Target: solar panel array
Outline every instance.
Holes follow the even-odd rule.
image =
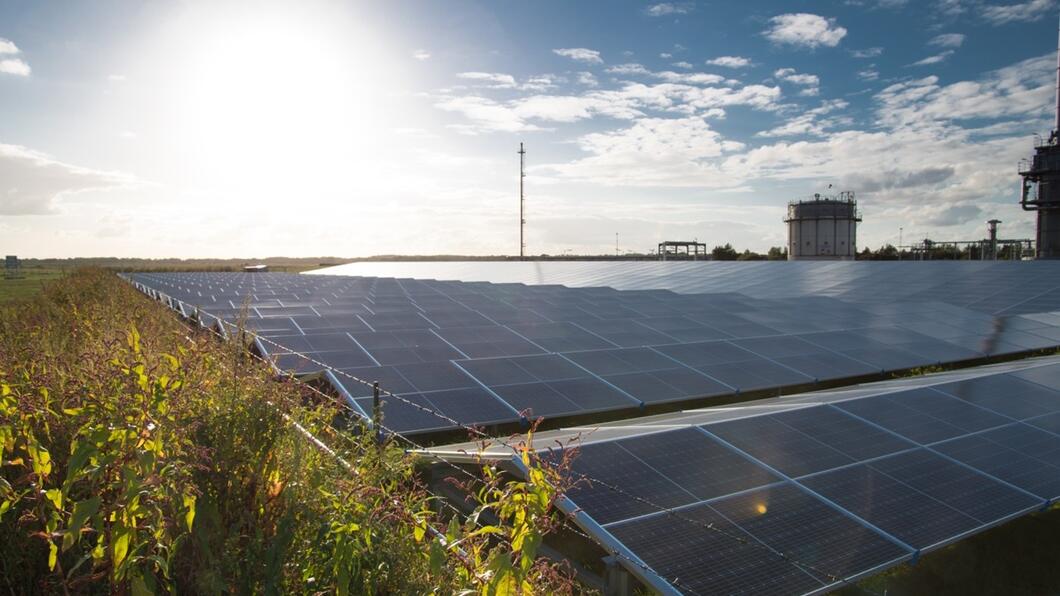
[[[856,391],[813,394],[761,404],[664,416],[645,422],[612,423],[585,437],[572,469],[588,478],[566,494],[576,508],[593,520],[584,524],[602,542],[617,546],[630,570],[667,591],[695,594],[795,594],[821,592],[904,561],[1015,517],[1042,509],[1060,496],[1060,357],[1040,363],[1007,364],[987,371],[923,377],[900,384],[869,384]],[[536,445],[547,445],[564,430],[537,436]],[[440,447],[433,452],[452,455],[456,447]]]
[[[560,284],[572,287],[606,286],[624,290],[663,289],[686,294],[735,292],[762,299],[798,296],[828,296],[858,303],[925,302],[938,301],[989,314],[1016,314],[1060,311],[1060,261],[1005,262],[1001,261],[930,261],[926,262],[868,261],[723,262],[599,261],[481,262],[360,262],[328,268],[313,273],[343,275],[447,279],[478,282],[543,284]]]
[[[387,427],[402,433],[432,432],[456,427],[447,417],[463,425],[515,423],[525,416],[555,417],[637,409],[646,405],[808,385],[933,364],[1060,346],[1060,314],[1035,314],[1000,318],[941,302],[919,303],[853,304],[833,298],[801,297],[773,300],[734,294],[679,294],[664,290],[620,291],[605,287],[575,288],[556,286],[260,273],[142,273],[129,276],[140,287],[165,298],[188,315],[195,311],[201,320],[232,323],[244,315],[247,328],[258,334],[257,348],[281,370],[313,375],[332,368],[326,377],[362,416],[371,411],[371,389],[349,377],[373,381],[411,403],[388,398],[383,408]]]

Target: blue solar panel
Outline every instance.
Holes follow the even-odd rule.
[[[1060,468],[1040,459],[1016,449],[1009,448],[1001,438],[1005,435],[992,435],[986,433],[957,438],[934,446],[935,450],[953,459],[973,467],[1046,500],[1060,497]],[[1019,429],[1015,432],[1020,435],[1027,435],[1026,429]],[[1060,437],[1054,437],[1059,444]]]
[[[981,526],[980,522],[960,510],[927,495],[900,481],[866,464],[860,464],[801,479],[800,483],[905,543],[917,549],[924,549],[953,538]]]
[[[925,450],[917,450],[899,454],[869,463],[872,467],[897,479],[928,495],[952,506],[985,524],[992,523],[1009,516],[1042,507],[1044,502],[1017,489],[986,477],[979,473]]]
[[[656,435],[650,435],[618,441],[614,443],[673,483],[700,500],[709,499],[780,481],[780,477],[718,442],[697,429],[683,429]],[[590,467],[583,471],[595,477],[594,470]]]
[[[908,294],[918,301],[888,300],[854,291],[849,281],[831,271],[810,285],[818,290],[835,280],[838,298],[800,295],[802,265],[781,269],[748,285],[728,268],[712,269],[710,294],[679,294],[666,290],[668,275],[635,287],[623,285],[628,274],[616,270],[586,287],[436,281],[438,270],[422,279],[216,273],[136,274],[130,277],[190,313],[194,304],[206,306],[202,319],[238,320],[249,299],[248,328],[261,334],[262,353],[277,356],[286,350],[264,346],[268,337],[319,362],[279,355],[278,366],[302,374],[318,373],[324,366],[344,369],[432,364],[410,390],[397,380],[384,382],[384,390],[429,391],[468,388],[453,386],[451,360],[487,387],[547,382],[546,386],[506,390],[521,404],[554,413],[573,414],[748,392],[773,393],[895,369],[982,356],[981,340],[995,338],[999,350],[1047,346],[1060,328],[1060,318],[1041,314],[997,319],[964,307],[997,303],[1001,293],[981,294],[981,284],[950,283]],[[1009,418],[1028,418],[1059,410],[1053,400],[1060,378],[1056,373],[1030,372],[1024,386],[1036,389],[1002,396],[966,392],[954,397]],[[562,354],[588,371],[575,376],[477,361],[547,353]],[[925,302],[947,292],[961,298],[959,303]],[[976,420],[951,417],[945,421],[963,430]],[[687,278],[678,291],[687,292],[704,281]],[[1026,280],[1025,287],[1049,289],[1037,278]],[[928,274],[913,283],[925,284],[936,281]],[[741,263],[741,270],[750,274],[753,266]],[[626,292],[600,285],[626,286]],[[427,381],[438,370],[438,382]],[[756,296],[735,293],[742,288]]]
[[[794,477],[854,463],[854,459],[812,437],[797,430],[770,416],[758,416],[705,426],[706,430],[787,475]]]
[[[893,399],[888,395],[874,397],[837,403],[835,406],[846,412],[921,444],[928,444],[966,434],[960,427],[910,408]]]
[[[774,594],[779,595],[810,592],[822,588],[826,583],[754,540],[708,505],[702,504],[679,511],[681,516],[659,515],[630,521],[607,528],[613,536],[628,547],[660,576],[682,592],[692,594]]]

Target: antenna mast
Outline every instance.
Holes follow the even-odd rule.
[[[524,192],[525,166],[525,151],[522,141],[519,148],[520,161],[519,196],[520,243],[519,248],[519,255],[521,260],[525,259],[525,238],[524,231],[526,222],[524,212],[525,199]]]
[[[1056,101],[1056,110],[1053,135],[1054,139],[1060,132],[1060,27],[1058,27],[1058,40],[1057,63]]]

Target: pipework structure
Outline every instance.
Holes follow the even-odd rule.
[[[1058,42],[1056,97],[1056,110],[1053,130],[1047,141],[1040,140],[1036,143],[1035,152],[1030,161],[1021,161],[1019,171],[1022,178],[1020,198],[1020,203],[1023,210],[1037,212],[1037,223],[1036,242],[1038,259],[1060,259],[1060,42]]]
[[[697,260],[706,259],[708,255],[706,244],[695,241],[665,241],[658,244],[658,256],[660,260]]]
[[[937,241],[928,238],[909,246],[898,246],[899,250],[911,252],[913,260],[951,259],[988,260],[1019,260],[1034,255],[1034,241],[1030,239],[999,239],[998,234],[998,225],[1004,222],[997,219],[987,221],[988,238],[978,240],[959,240]]]
[[[788,260],[854,260],[856,256],[856,236],[857,226],[862,220],[853,191],[844,191],[834,196],[824,196],[817,194],[810,200],[791,201],[788,205],[788,212],[784,221],[788,226]]]

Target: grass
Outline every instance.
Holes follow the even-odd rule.
[[[555,471],[532,465],[531,471],[551,481],[532,483],[503,478],[492,465],[482,465],[483,480],[466,487],[475,512],[469,519],[448,514],[421,483],[416,462],[396,443],[377,445],[362,427],[336,429],[336,406],[300,383],[278,381],[237,342],[224,343],[184,326],[168,309],[151,301],[107,271],[86,269],[59,278],[29,299],[0,304],[0,593],[186,593],[343,594],[572,592],[576,586],[554,566],[536,558],[537,546],[559,517],[553,506],[563,482]],[[330,449],[327,453],[300,431],[304,428]],[[483,529],[476,520],[489,514],[498,521]]]
[[[41,291],[47,283],[61,278],[65,273],[62,269],[40,268],[23,268],[18,278],[0,277],[0,303],[24,299],[32,297]]]

